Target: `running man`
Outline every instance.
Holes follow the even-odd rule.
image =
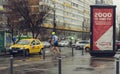
[[[55,54],[58,53],[60,58],[61,56],[61,54],[58,47],[58,36],[54,33],[56,32],[52,32],[52,42],[51,40],[52,48],[49,50],[51,51]]]

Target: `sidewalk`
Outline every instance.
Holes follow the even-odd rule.
[[[24,58],[22,59],[26,59],[24,60],[26,61],[20,60],[15,61],[17,60],[15,60],[13,61],[14,65],[14,72],[17,72],[18,72],[18,73],[23,71],[23,72],[27,70],[27,71],[30,70],[32,71],[33,67],[35,72],[35,68],[38,72],[40,70],[41,72],[41,68],[43,70],[44,69],[51,68],[49,67],[54,67],[54,62],[53,64],[54,60],[51,59],[48,53],[46,53],[46,57],[45,58],[47,59],[44,60],[42,55],[40,56],[39,54],[38,57],[32,58],[26,58],[27,59]],[[9,74],[10,70],[10,57],[6,58],[4,58],[5,55],[1,55],[0,57],[6,60],[1,60],[0,58],[0,65],[1,63],[0,68],[0,74]],[[63,50],[62,48],[62,54],[64,57],[65,58],[69,56],[71,56],[71,49],[64,48]],[[6,62],[6,64],[1,64],[5,62]],[[24,73],[20,73],[21,74],[26,74]],[[8,56],[9,56],[11,55],[6,55]],[[16,74],[17,74],[17,73],[14,73]],[[35,74],[37,74],[36,72]],[[39,59],[41,60],[38,60]]]
[[[57,70],[54,71],[54,68],[58,69],[55,67],[58,67],[58,60],[51,60],[51,59],[48,55],[47,53],[46,55],[46,59],[44,59],[46,60],[42,59],[44,57],[40,56],[42,57],[38,57],[38,58],[42,58],[40,60],[36,60],[34,59],[37,59],[36,58],[30,59],[24,60],[26,61],[18,60],[20,62],[14,61],[14,70],[12,70],[16,73],[14,74],[19,74],[17,73],[22,74],[26,74],[25,72],[27,69],[27,73],[29,71],[33,74],[31,71],[34,69],[35,72],[37,69],[37,73],[39,71],[43,71],[43,69],[46,73],[47,71],[47,74],[57,74],[52,72],[57,72],[55,71]],[[74,57],[72,57],[72,53],[71,49],[62,49],[62,56],[64,56],[62,59],[62,65],[63,65],[65,61],[66,63],[66,60],[70,60],[71,61],[70,59],[77,59]],[[4,66],[1,65],[0,70],[0,74],[2,73],[3,74],[9,74],[10,70],[10,64],[9,63],[11,62],[8,62],[8,66],[7,64]],[[79,52],[77,51],[75,49],[74,54],[76,54],[76,52],[79,53],[80,51]],[[7,60],[10,61],[9,57]],[[34,61],[34,62],[30,60],[35,60]],[[36,73],[34,72],[34,74],[38,74]],[[81,56],[81,53],[80,54]],[[23,73],[20,73],[21,72]]]
[[[61,67],[61,74],[115,74],[114,62],[114,58],[95,58],[91,59],[91,55],[90,57],[89,53],[84,53],[84,55],[81,55],[81,51],[80,50],[76,50],[74,51],[74,55],[72,58],[71,52],[72,51],[68,49],[69,52],[66,52],[69,53],[69,57],[68,54],[67,55],[67,56],[65,52],[62,54],[66,56],[66,57],[62,58]],[[39,60],[35,61],[37,60],[33,61],[35,62],[27,60],[25,61],[20,60],[19,64],[15,63],[14,64],[14,74],[58,74],[58,66],[59,68],[58,60],[52,60],[48,55],[44,61],[43,59]],[[9,74],[10,69],[8,67],[7,69],[2,70],[1,69],[0,74]],[[63,49],[62,53],[63,52],[68,50]],[[104,63],[105,62],[107,63]]]
[[[34,62],[29,62],[28,60],[28,62],[23,64],[19,64],[19,66],[15,65],[13,66],[15,67],[14,72],[16,74],[58,74],[58,66],[59,68],[58,60],[53,60],[48,57],[47,56],[45,60],[42,60]],[[92,68],[88,66],[90,65],[86,65],[85,59],[86,60],[88,61],[90,57],[88,57],[88,54],[81,56],[81,53],[80,55],[76,55],[72,57],[73,56],[69,57],[62,58],[61,62],[62,60],[61,64],[63,65],[61,65],[62,69],[62,74],[76,74],[74,73],[79,74],[79,71],[75,71],[80,69],[79,68],[79,67],[84,68],[89,68],[87,69],[91,68],[90,69]],[[81,63],[79,59],[82,59],[84,62],[84,64]]]
[[[115,74],[116,69],[115,68],[115,60],[114,56],[113,58],[104,58],[92,57],[88,54],[90,53],[86,53],[86,54],[82,56],[81,54],[77,54],[73,57],[66,58],[62,60],[62,68],[61,72],[63,72],[60,74]],[[51,74],[58,74],[58,68],[57,66],[53,68],[48,69],[53,73]]]
[[[61,69],[62,74],[86,74],[90,71],[93,71],[94,69],[94,68],[90,66],[90,60],[89,62],[90,58],[90,57],[89,53],[85,53],[85,55],[81,55],[81,52],[80,54],[76,54],[75,56],[63,59],[62,60],[62,67],[61,65],[62,69],[62,71]],[[58,74],[58,66],[57,66],[53,68],[51,68],[48,70],[52,72],[52,74]],[[86,69],[86,73],[85,71]],[[91,74],[90,72],[89,74]],[[87,71],[88,69],[88,72]],[[83,70],[83,73],[82,72]]]

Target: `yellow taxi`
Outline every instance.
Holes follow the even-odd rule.
[[[21,54],[27,56],[32,53],[40,53],[41,55],[42,50],[44,47],[43,43],[38,39],[22,39],[15,44],[10,46],[10,54],[14,55],[15,54]]]
[[[89,52],[90,48],[90,44],[86,44],[84,47],[84,50],[87,52]]]

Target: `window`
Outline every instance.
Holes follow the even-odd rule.
[[[63,14],[63,11],[60,9],[56,9],[56,13],[61,14]]]
[[[71,2],[71,5],[75,7],[78,7],[78,4]]]
[[[35,45],[35,40],[33,40],[31,44],[34,45]]]
[[[61,4],[57,3],[56,6],[57,8],[62,9],[63,9],[63,6]]]
[[[40,45],[40,43],[37,39],[36,41],[36,45]]]

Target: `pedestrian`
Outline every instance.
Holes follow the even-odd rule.
[[[61,55],[60,51],[58,47],[58,39],[59,41],[58,37],[55,32],[52,32],[52,38],[51,42],[52,48],[49,50],[55,54],[58,53],[59,55],[60,58],[61,56]]]

